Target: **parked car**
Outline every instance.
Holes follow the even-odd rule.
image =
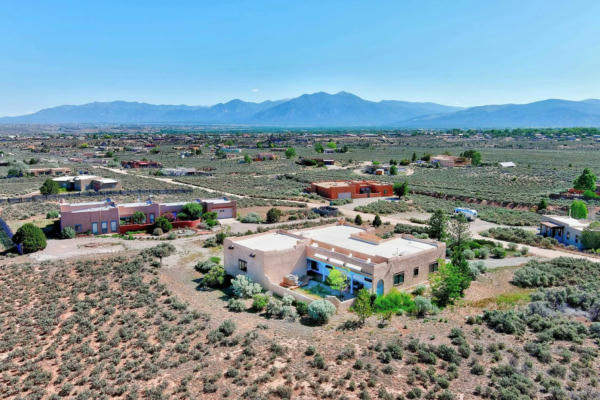
[[[465,216],[468,221],[474,221],[477,217],[477,211],[472,209],[460,208],[455,208],[454,211],[454,215],[458,215],[461,214]]]

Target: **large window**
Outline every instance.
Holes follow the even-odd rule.
[[[80,224],[76,224],[74,228],[76,232],[81,232],[82,230],[82,225]]]
[[[238,261],[238,266],[241,271],[246,272],[247,270],[247,261],[240,259]]]
[[[117,232],[118,228],[117,222],[116,220],[112,220],[111,223],[111,232]]]
[[[418,276],[419,274],[419,268],[417,267],[415,268],[414,268],[413,272],[413,276]]]
[[[395,285],[400,285],[404,283],[404,279],[405,275],[404,272],[400,272],[402,273],[395,274],[393,277],[394,286]]]
[[[92,232],[93,234],[97,234],[98,232],[98,224],[97,222],[93,222],[92,225]]]
[[[101,229],[102,233],[107,233],[108,231],[108,222],[106,221],[102,221],[101,224]]]
[[[154,213],[150,213],[149,216],[150,223],[154,223],[155,221],[155,215]]]
[[[432,263],[429,266],[429,273],[433,273],[438,271],[439,265],[437,261]]]

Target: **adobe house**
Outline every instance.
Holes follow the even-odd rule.
[[[224,242],[224,267],[227,273],[233,276],[246,275],[269,290],[277,290],[284,285],[285,278],[293,274],[308,286],[310,281],[324,282],[331,271],[337,269],[347,276],[349,285],[347,291],[351,295],[363,287],[372,293],[379,295],[389,292],[392,288],[405,289],[427,282],[429,273],[437,271],[439,259],[445,258],[446,244],[438,241],[416,239],[408,235],[382,239],[375,235],[372,230],[341,222],[336,224],[291,232],[280,230],[239,237],[227,237]]]
[[[581,237],[583,230],[589,227],[591,221],[579,220],[568,216],[546,215],[542,215],[540,225],[539,234],[544,237],[548,237],[556,239],[557,241],[566,245],[572,245],[580,249],[584,248],[581,242]]]
[[[121,224],[132,224],[133,213],[142,212],[145,216],[145,223],[153,224],[158,217],[167,214],[172,214],[175,218],[182,210],[184,205],[189,202],[156,203],[149,199],[145,202],[125,203],[117,204],[109,198],[103,201],[79,203],[64,203],[60,205],[60,222],[61,232],[66,226],[71,227],[78,233],[92,232],[92,234],[117,233]],[[195,200],[202,205],[204,212],[217,212],[217,219],[229,218],[236,215],[237,208],[236,200],[222,199],[213,199]]]
[[[343,199],[366,198],[392,196],[393,194],[393,187],[391,184],[375,181],[369,181],[365,180],[361,181],[358,180],[354,181],[335,181],[315,182],[311,183],[310,191],[318,194],[330,200],[339,199]]]
[[[131,160],[129,161],[121,161],[121,166],[124,168],[162,168],[162,164],[156,161]]]
[[[471,166],[471,159],[466,157],[443,155],[431,156],[430,163],[434,165],[438,165],[441,167],[450,167]]]
[[[34,176],[47,175],[58,176],[65,175],[71,173],[71,169],[69,168],[34,168],[28,170],[27,173]]]
[[[52,180],[56,182],[62,188],[72,191],[85,191],[118,190],[122,189],[121,183],[118,180],[91,175],[79,175],[77,176],[66,176],[53,178]]]
[[[272,153],[258,153],[253,159],[253,161],[261,161],[274,160],[278,159],[278,156]]]

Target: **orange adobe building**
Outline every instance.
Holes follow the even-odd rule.
[[[315,182],[311,183],[310,191],[318,194],[330,200],[341,199],[347,199],[393,196],[393,186],[390,184],[376,181],[358,180],[353,181],[333,181]]]

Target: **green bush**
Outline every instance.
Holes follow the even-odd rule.
[[[492,255],[496,258],[501,258],[501,259],[506,257],[506,251],[503,247],[497,246],[492,249]]]
[[[201,218],[203,213],[203,209],[202,205],[196,202],[191,202],[183,205],[182,210],[185,214],[189,220],[196,220]]]
[[[265,309],[269,301],[269,297],[268,295],[260,294],[255,294],[253,297],[253,301],[252,306],[253,310],[259,312]]]
[[[155,230],[157,228],[161,229],[163,233],[169,232],[173,227],[172,223],[165,217],[161,216],[156,219],[154,226]]]
[[[205,274],[201,282],[202,286],[215,287],[221,287],[225,285],[226,275],[223,267],[219,265],[215,265]]]
[[[46,217],[47,219],[51,219],[58,218],[59,216],[59,211],[55,210],[50,210],[52,211],[47,212]]]
[[[12,239],[15,244],[20,244],[22,247],[22,252],[26,254],[35,252],[41,250],[45,249],[47,244],[45,235],[41,229],[32,223],[26,223],[20,227],[14,235]]]
[[[282,215],[282,211],[276,208],[272,208],[268,210],[266,217],[266,222],[269,223],[276,223],[280,221]]]
[[[40,188],[40,193],[44,195],[58,194],[60,189],[58,183],[54,181],[51,179],[46,179]]]
[[[415,307],[415,302],[409,294],[398,290],[396,288],[392,288],[388,293],[377,297],[374,302],[374,310],[379,313],[404,311],[409,313],[414,311]]]

